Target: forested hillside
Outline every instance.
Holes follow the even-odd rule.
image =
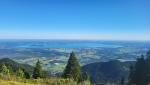
[[[2,58],[4,59],[0,59],[0,71],[1,69],[3,64],[5,64],[12,73],[14,73],[18,70],[17,69],[21,68],[30,73],[32,72],[34,67],[31,66],[27,64],[21,64],[14,61],[8,58]]]
[[[29,65],[25,64],[21,64],[17,63],[14,61],[8,58],[1,59],[0,62],[0,85],[90,85],[90,80],[86,78],[83,78],[82,75],[81,68],[79,64],[77,58],[76,60],[76,56],[74,52],[72,52],[68,61],[68,63],[64,72],[62,76],[63,77],[53,77],[49,76],[47,72],[43,70],[43,68],[41,64],[40,60],[38,60],[35,66],[36,67],[33,67]]]
[[[82,67],[82,71],[84,72],[88,72],[90,76],[91,81],[94,83],[107,83],[109,80],[109,82],[118,83],[121,78],[124,77],[126,79],[128,78],[129,70],[130,65],[134,65],[135,62],[133,61],[121,62],[117,60],[111,60],[113,61],[105,62],[99,62],[86,65]]]

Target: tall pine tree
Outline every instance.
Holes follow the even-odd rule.
[[[146,65],[147,65],[143,55],[142,54],[141,58],[138,58],[136,62],[135,67],[130,68],[129,82],[129,85],[135,84],[136,85],[147,85],[146,82],[146,74],[147,76]]]
[[[24,78],[29,79],[31,78],[29,77],[31,77],[29,72],[27,72],[24,68],[23,70],[24,74]]]
[[[65,78],[72,78],[76,81],[80,81],[81,79],[81,68],[76,57],[75,53],[73,51],[70,55],[70,57],[67,64],[63,74],[62,76]]]
[[[16,73],[18,77],[23,78],[24,76],[24,71],[20,68],[19,68]]]
[[[125,85],[125,78],[123,76],[120,81],[120,85]]]
[[[133,84],[134,82],[134,68],[131,64],[130,68],[128,81],[129,85]]]
[[[146,55],[147,56],[146,61],[146,81],[147,85],[150,84],[150,50],[149,50]]]
[[[38,79],[36,78],[41,78],[42,76],[42,69],[41,62],[38,60],[34,69],[33,74],[33,78]]]
[[[135,84],[138,85],[145,85],[146,81],[145,82],[146,71],[145,67],[146,69],[146,63],[143,55],[142,54],[141,58],[138,59],[136,64],[135,67]]]
[[[4,64],[3,63],[1,71],[2,75],[10,75],[10,71],[6,65]]]

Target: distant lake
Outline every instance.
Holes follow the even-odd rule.
[[[92,41],[88,40],[0,40],[0,47],[5,46],[3,47],[18,48],[97,48],[101,47],[108,48],[112,48],[125,47],[123,46],[127,44],[131,44],[135,45],[133,44],[138,42],[124,41],[94,41],[90,40]]]

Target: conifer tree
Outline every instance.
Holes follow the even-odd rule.
[[[24,78],[29,79],[30,79],[30,73],[26,71],[23,69],[24,74]]]
[[[16,73],[18,77],[23,78],[25,74],[24,73],[24,72],[20,67]]]
[[[82,77],[84,81],[90,80],[90,77],[88,73],[86,72],[82,74]]]
[[[129,76],[128,81],[129,85],[133,84],[134,78],[134,68],[131,64],[129,72]]]
[[[6,65],[4,63],[2,66],[2,70],[1,71],[2,75],[10,75],[10,71]]]
[[[80,82],[82,77],[81,76],[81,68],[76,57],[75,53],[73,52],[69,54],[71,55],[70,56],[67,64],[63,74],[62,76],[65,78],[73,78],[74,80],[79,82],[79,80]]]
[[[24,72],[24,76],[26,79],[30,79],[30,74],[28,72]]]
[[[146,55],[147,56],[146,61],[146,83],[149,84],[150,84],[150,50],[149,50]]]
[[[123,76],[120,81],[120,85],[125,85],[125,78]]]
[[[138,58],[134,68],[130,69],[129,81],[129,85],[135,84],[138,85],[146,85],[146,74],[147,76],[146,71],[146,62],[143,55],[142,54],[141,58]]]
[[[150,57],[150,50],[149,50],[146,55],[149,59]]]
[[[38,60],[34,69],[33,74],[33,78],[38,79],[36,78],[41,78],[42,76],[42,69],[41,62]]]
[[[136,85],[145,85],[146,81],[145,82],[146,78],[145,80],[146,74],[146,68],[145,70],[146,66],[146,63],[143,55],[142,54],[141,58],[139,58],[136,64],[135,69],[136,83]]]

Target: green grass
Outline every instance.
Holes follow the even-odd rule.
[[[0,85],[90,85],[90,83],[91,82],[87,81],[80,83],[78,83],[74,81],[71,79],[65,79],[53,77],[49,78],[37,79],[30,79],[18,78],[14,76],[9,76],[11,77],[4,76],[6,77],[1,77],[0,80]]]

